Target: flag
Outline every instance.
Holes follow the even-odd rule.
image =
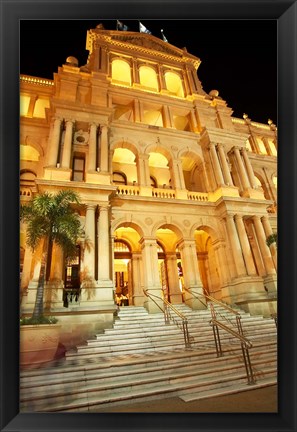
[[[126,31],[130,28],[127,25],[123,24],[124,23],[118,20],[117,21],[117,30],[124,31]]]
[[[140,21],[139,24],[140,32],[144,33],[151,34],[151,30],[150,32]]]
[[[162,37],[164,42],[168,42],[168,41],[163,32],[163,29],[161,29]]]

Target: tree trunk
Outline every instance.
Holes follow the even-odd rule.
[[[49,244],[49,239],[45,237],[43,248],[41,262],[40,272],[38,282],[36,299],[33,314],[33,318],[37,318],[43,315],[43,306],[44,288],[46,272],[48,254]]]

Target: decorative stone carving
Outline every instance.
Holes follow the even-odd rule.
[[[152,225],[153,221],[152,218],[148,217],[145,219],[146,226],[147,225]]]
[[[84,130],[80,130],[74,133],[74,144],[83,145],[89,144],[88,143],[89,139],[89,135],[88,133],[83,131]]]

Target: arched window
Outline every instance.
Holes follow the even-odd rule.
[[[166,72],[165,75],[165,79],[167,90],[173,94],[180,97],[184,97],[184,93],[182,81],[179,75],[175,73],[171,72]]]
[[[153,188],[157,188],[158,187],[156,179],[152,176],[150,176],[150,179],[151,185]]]
[[[146,66],[141,66],[139,70],[140,84],[149,89],[156,91],[159,89],[157,77],[155,70],[153,68]]]
[[[116,83],[127,85],[131,86],[131,72],[130,65],[125,61],[117,59],[116,59],[112,61],[112,81]]]
[[[125,174],[121,172],[115,171],[113,173],[113,182],[114,184],[125,185],[127,184],[127,179]]]

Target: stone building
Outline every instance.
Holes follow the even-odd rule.
[[[216,90],[206,93],[197,75],[200,59],[149,34],[107,30],[99,26],[88,31],[86,46],[89,52],[87,64],[80,67],[76,58],[69,56],[51,80],[22,75],[20,79],[21,106],[20,129],[20,201],[25,204],[36,192],[72,189],[78,192],[82,203],[79,209],[84,235],[77,246],[77,257],[71,260],[64,257],[58,247],[53,248],[52,266],[45,294],[45,309],[64,323],[64,340],[71,345],[96,329],[111,326],[118,303],[140,306],[144,305],[150,313],[159,312],[158,306],[165,297],[172,305],[184,302],[195,310],[205,306],[200,301],[206,294],[231,305],[235,304],[252,314],[268,315],[276,310],[277,276],[277,245],[266,246],[266,238],[277,229],[277,130],[272,121],[262,124],[252,121],[245,114],[242,120],[232,116],[232,111]],[[21,309],[24,314],[33,312],[40,261],[38,250],[33,253],[25,244],[26,227],[21,225]]]

